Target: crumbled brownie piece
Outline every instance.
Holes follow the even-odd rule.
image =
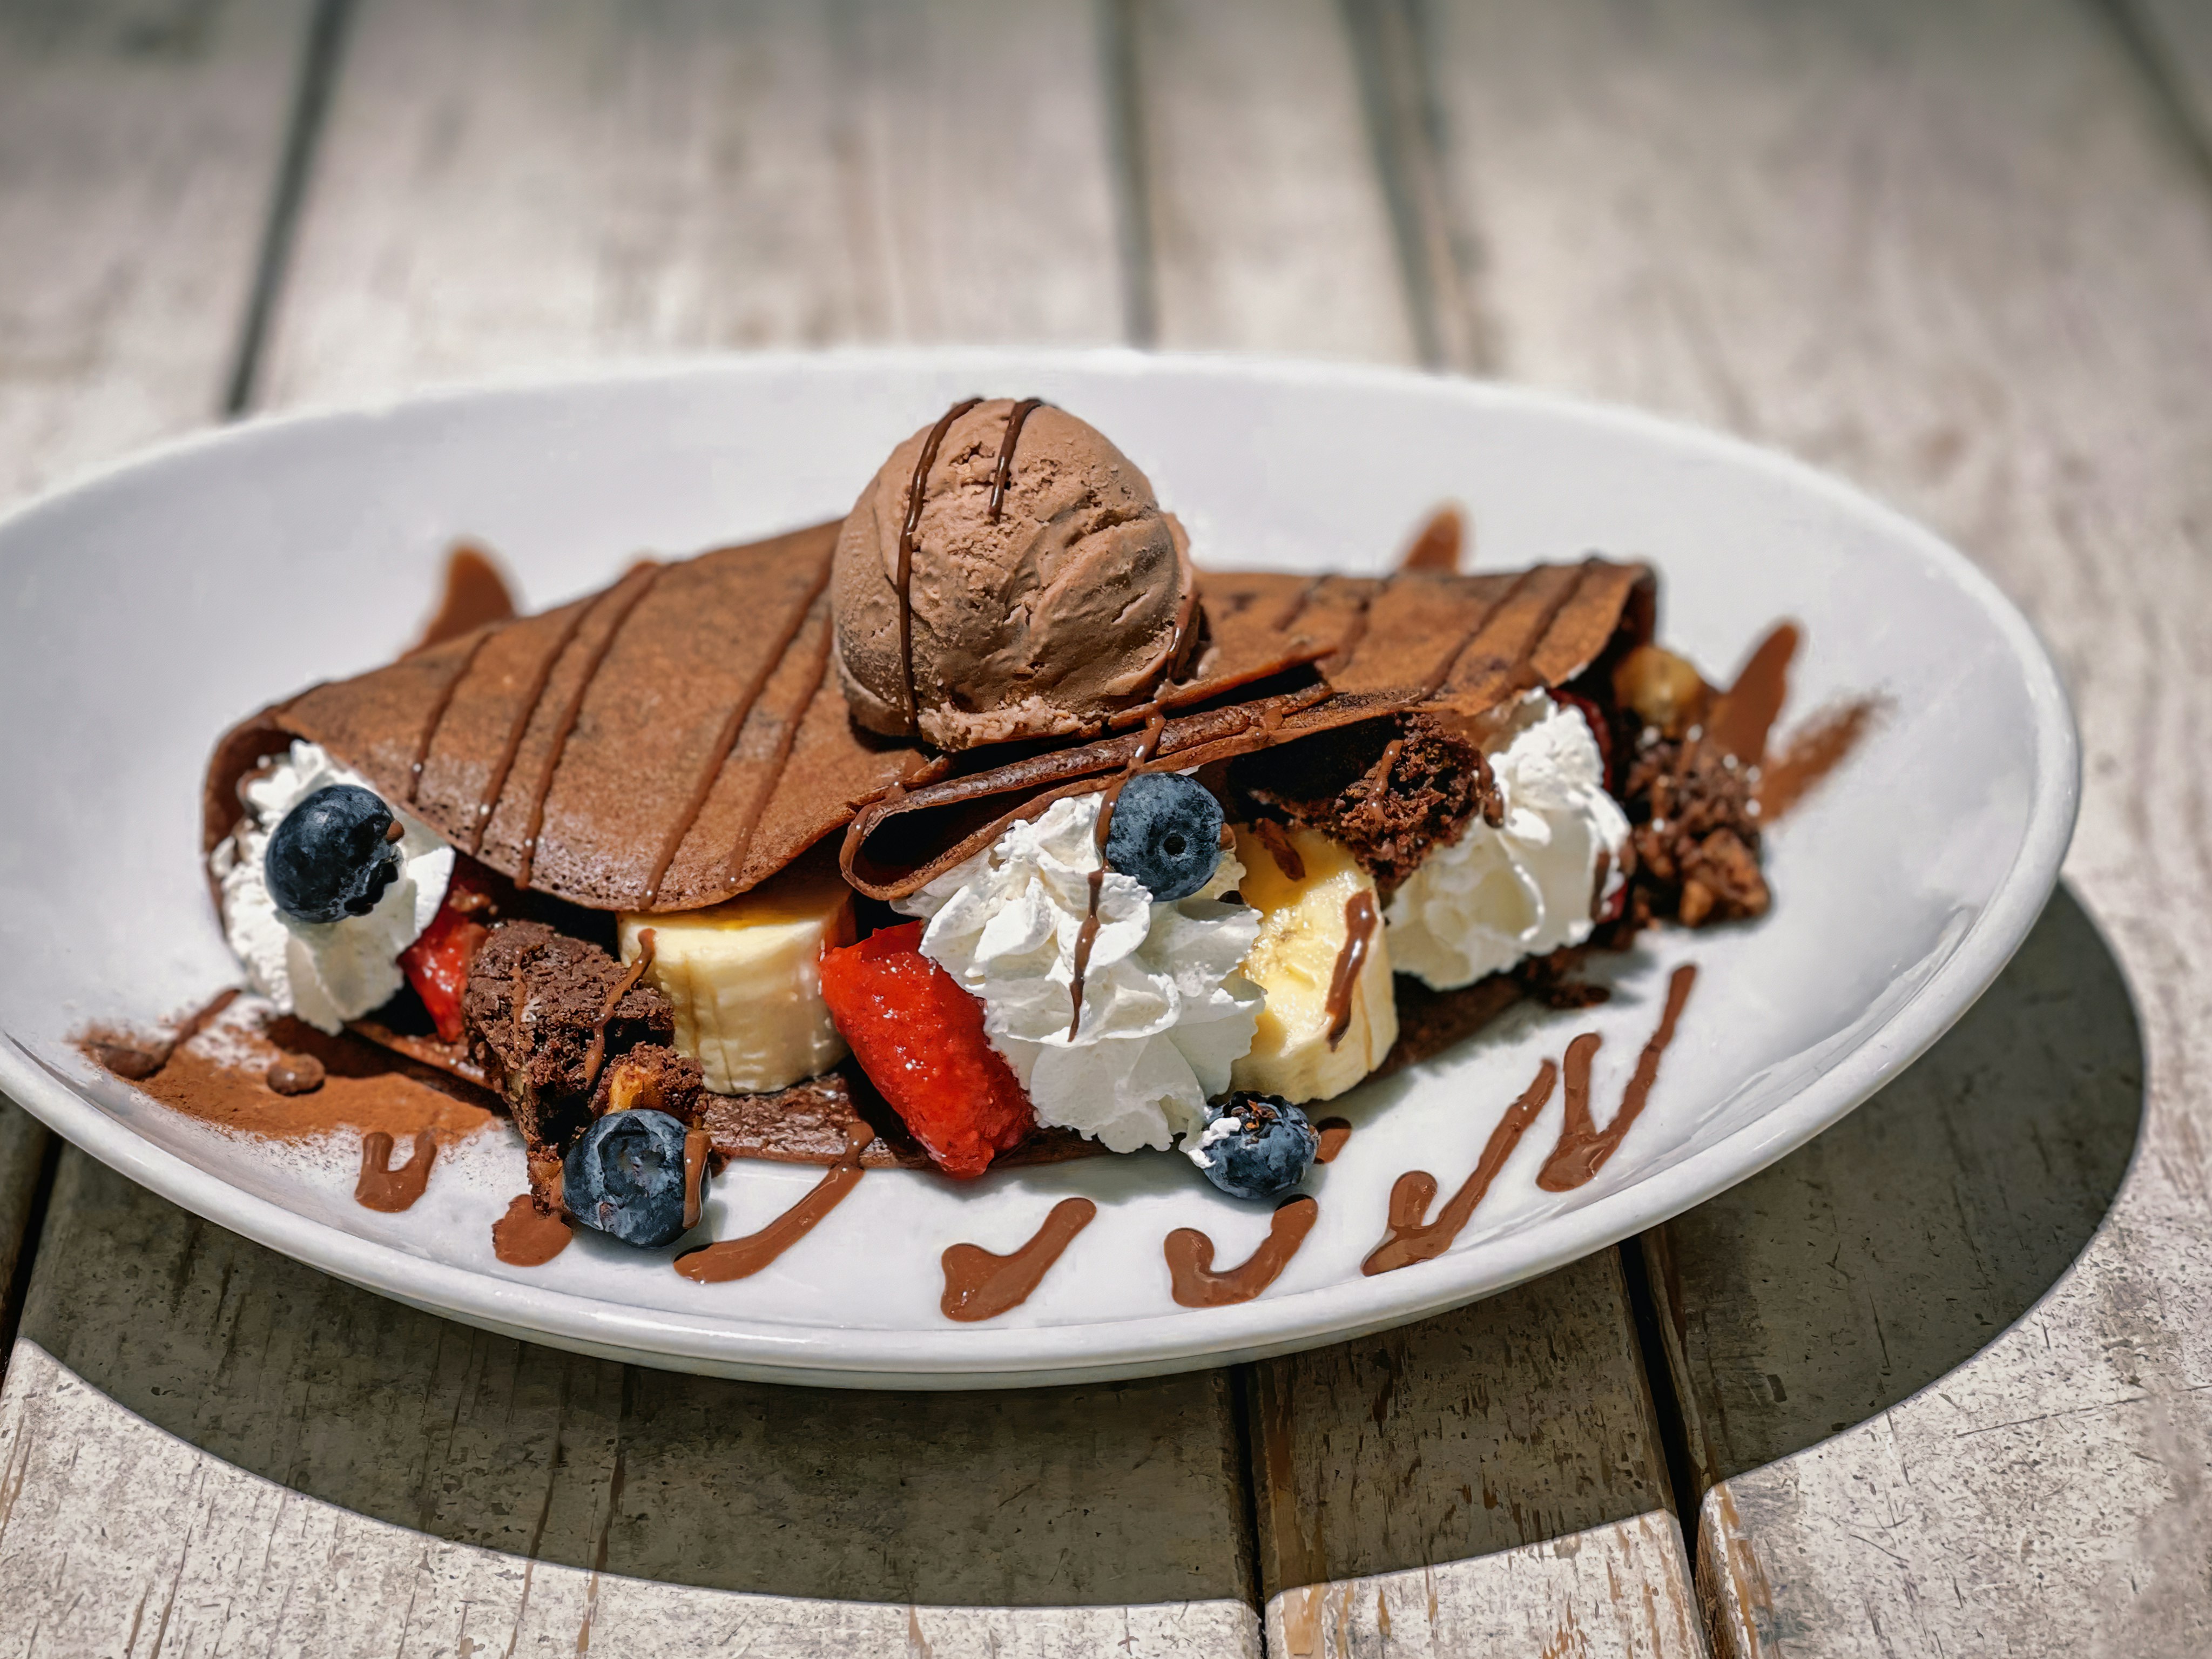
[[[1370,720],[1239,757],[1229,769],[1233,810],[1246,817],[1271,816],[1323,833],[1346,846],[1386,896],[1410,875],[1433,846],[1454,841],[1478,812],[1493,824],[1502,820],[1501,799],[1480,750],[1427,714],[1410,714],[1394,720]]]
[[[700,1062],[664,1044],[641,1044],[605,1063],[592,1097],[592,1115],[595,1119],[610,1112],[643,1109],[665,1112],[695,1126],[702,1120],[706,1091]]]
[[[495,1082],[530,1146],[561,1152],[592,1119],[591,1095],[598,1077],[587,1074],[601,1017],[628,970],[600,947],[536,922],[518,921],[495,927],[475,955],[462,1002],[472,1057]],[[668,1044],[673,1035],[672,1009],[659,989],[641,981],[626,990],[606,1018],[600,1061],[648,1042]]]
[[[1621,794],[1632,829],[1629,927],[1656,917],[1671,917],[1692,928],[1710,921],[1753,918],[1766,912],[1771,897],[1759,867],[1759,830],[1750,771],[1714,744],[1693,735],[1674,739],[1649,726],[1636,737]]]

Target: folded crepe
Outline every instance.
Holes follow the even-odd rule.
[[[844,829],[843,867],[855,889],[878,898],[904,895],[1060,795],[1101,788],[1146,743],[1141,769],[1184,770],[1354,724],[1421,713],[1470,722],[1527,690],[1565,684],[1608,649],[1651,637],[1655,586],[1647,568],[1597,560],[1473,576],[1415,569],[1382,578],[1202,573],[1202,635],[1184,678],[1093,739],[987,748],[950,757],[856,727],[834,673],[829,580],[836,523],[665,563],[640,563],[604,590],[546,612],[494,622],[362,675],[315,685],[249,718],[220,739],[205,776],[203,850],[210,852],[240,821],[239,783],[295,737],[313,741],[468,854],[522,886],[592,909],[672,912],[720,903],[771,877],[824,837]],[[1155,711],[1164,721],[1148,742],[1140,728]]]

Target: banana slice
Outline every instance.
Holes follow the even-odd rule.
[[[673,1004],[675,1047],[701,1062],[708,1089],[726,1094],[776,1091],[827,1070],[848,1052],[821,997],[818,963],[823,945],[847,945],[854,936],[852,896],[832,860],[809,858],[747,894],[707,909],[665,915],[624,913],[618,917],[620,950],[625,964],[637,960],[644,929],[654,933],[653,963],[648,975]]]
[[[1236,828],[1236,857],[1247,867],[1238,891],[1261,913],[1261,930],[1241,971],[1261,986],[1266,996],[1251,1050],[1232,1067],[1232,1087],[1279,1096],[1294,1103],[1329,1099],[1361,1081],[1388,1054],[1398,1033],[1390,962],[1375,883],[1341,845],[1315,831],[1268,828],[1263,837],[1248,825]]]

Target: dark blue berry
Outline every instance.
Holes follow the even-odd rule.
[[[340,784],[319,789],[295,805],[270,836],[264,858],[264,878],[270,895],[280,911],[305,922],[331,922],[371,911],[401,867],[398,850],[389,835],[395,820],[383,800],[365,787]]]
[[[1159,902],[1187,898],[1206,885],[1219,863],[1224,814],[1213,794],[1193,778],[1170,773],[1145,773],[1128,779],[1113,807],[1104,852],[1108,867],[1138,878]]]
[[[1280,1097],[1239,1091],[1208,1105],[1207,1133],[1227,1119],[1236,1125],[1225,1135],[1198,1146],[1194,1153],[1205,1175],[1217,1187],[1233,1196],[1254,1200],[1277,1200],[1297,1187],[1310,1169],[1319,1151],[1320,1137],[1304,1110]]]
[[[686,1124],[664,1111],[641,1109],[611,1113],[595,1121],[564,1156],[562,1204],[575,1222],[643,1249],[669,1244],[684,1231]],[[702,1200],[706,1193],[707,1171],[700,1172]]]

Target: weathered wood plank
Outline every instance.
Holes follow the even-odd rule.
[[[1132,9],[1146,175],[1157,268],[1158,338],[1161,344],[1409,361],[1415,347],[1340,12],[1326,0],[1152,0]]]
[[[459,9],[432,0],[392,0],[362,9],[353,31],[270,349],[265,400],[275,405],[379,395],[425,381],[622,354],[944,338],[1111,343],[1120,337],[1121,311],[1096,29],[1086,5],[974,0],[933,7],[723,6],[698,0],[650,8],[499,0]]]
[[[1990,1012],[1895,1097],[1928,1104],[1932,1122],[1892,1103],[1785,1170],[1669,1229],[1665,1252],[1706,1462],[1729,1479],[1706,1500],[1699,1562],[1726,1652],[2191,1651],[2212,1632],[2212,1588],[2203,1571],[2212,1340],[2202,1218],[2212,1031],[2197,1015],[2212,981],[2199,764],[2212,699],[2195,632],[2212,589],[2198,544],[2212,511],[2212,421],[2199,392],[2212,374],[2212,209],[2200,167],[2108,16],[2090,7],[1905,1],[1825,9],[1693,0],[1632,8],[1593,1],[1542,8],[1469,3],[1442,16],[1437,63],[1454,167],[1491,256],[1483,295],[1508,372],[1723,423],[1850,473],[1950,532],[2029,608],[2076,693],[2087,787],[2067,878],[2107,943],[2064,900]],[[2138,1146],[2114,1197],[2129,1110],[2121,974],[2136,999],[2148,1073]],[[1990,1093],[2040,1054],[2087,1068],[2021,1101]],[[1992,1055],[1988,1035],[2066,1017],[2023,1055]],[[1947,1074],[1972,1093],[1928,1103]]]
[[[60,6],[13,0],[0,4],[0,501],[27,493],[69,472],[221,416],[226,377],[254,278],[265,210],[282,149],[307,9],[304,0],[152,0]]]
[[[1456,1654],[1515,1642],[1565,1654],[1701,1655],[1681,1534],[1674,1520],[1617,1255],[1609,1250],[1475,1307],[1352,1343],[1253,1367],[1251,1413],[1261,1577],[1272,1650],[1279,1655]]]
[[[2151,62],[2146,68],[2161,91],[2171,96],[2202,165],[2212,170],[2212,13],[2197,0],[2111,0],[2123,28],[2131,28]]]

